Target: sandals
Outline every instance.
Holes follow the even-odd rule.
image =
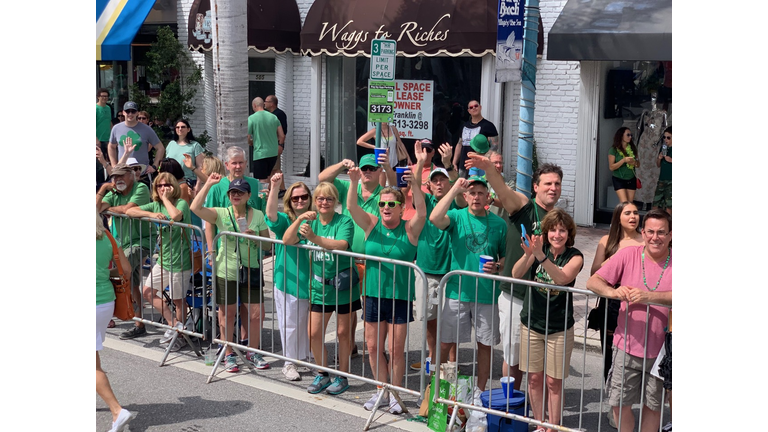
[[[107,328],[114,328],[116,325],[113,319],[110,319],[109,324],[108,322]]]

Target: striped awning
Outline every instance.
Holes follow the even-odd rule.
[[[131,44],[138,30],[154,5],[155,0],[96,0],[96,61],[121,61],[130,60],[131,54]]]

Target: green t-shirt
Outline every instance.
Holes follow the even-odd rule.
[[[161,240],[160,255],[157,261],[163,269],[173,272],[187,271],[192,269],[189,230],[185,228],[173,227],[166,225],[160,225]],[[154,213],[162,213],[170,220],[171,218],[165,206],[160,202],[153,202],[140,206],[140,209],[146,211]],[[184,199],[179,199],[176,204],[176,208],[182,212],[182,218],[179,223],[189,224],[191,220],[191,216],[188,203]]]
[[[198,142],[193,141],[184,145],[179,145],[176,141],[172,140],[167,144],[165,151],[165,155],[167,158],[171,158],[179,162],[184,172],[184,178],[189,179],[196,179],[196,176],[193,171],[186,167],[184,163],[184,154],[189,154],[194,164],[197,155],[204,153],[202,146]]]
[[[138,219],[122,217],[115,217],[112,221],[112,233],[121,248],[126,249],[134,245],[139,245],[144,248],[148,249],[152,248],[152,240],[156,234],[156,230],[154,230],[149,222],[142,222]],[[149,190],[145,184],[135,181],[131,192],[127,195],[112,192],[108,192],[102,201],[108,203],[110,207],[116,207],[125,205],[129,203],[135,203],[138,207],[150,202],[150,197]]]
[[[379,184],[367,200],[362,200],[362,184],[358,182],[358,204],[363,210],[372,215],[379,216],[378,202],[380,197],[380,193],[383,188]],[[342,214],[346,215],[351,217],[347,205],[347,196],[350,185],[349,181],[334,179],[333,183],[339,193],[339,198],[342,209]],[[351,251],[357,253],[365,253],[365,234],[363,230],[355,224],[354,238],[351,247]]]
[[[659,181],[672,181],[672,163],[668,162],[663,158],[660,164]],[[667,156],[672,157],[672,147],[668,145],[667,150]]]
[[[112,118],[112,114],[111,107],[107,105],[107,106],[102,107],[96,104],[96,136],[99,141],[105,142],[109,142],[112,125],[111,122]],[[106,154],[105,157],[109,157]]]
[[[530,298],[530,329],[540,334],[551,334],[563,331],[570,328],[574,325],[573,310],[573,295],[564,291],[550,290],[549,297],[549,307],[547,307],[548,301],[547,289],[533,287],[526,290],[526,295],[523,301],[523,308],[521,314],[521,322],[528,327],[529,313],[529,296]],[[561,270],[574,256],[584,256],[578,249],[571,247],[566,250],[553,261]],[[534,271],[533,280],[541,283],[554,284],[551,278],[539,263],[535,263],[531,266]],[[542,250],[550,259],[554,257],[546,244]],[[565,286],[571,287],[575,286],[575,280]],[[549,318],[549,324],[547,327],[547,310]],[[568,313],[566,317],[566,308]]]
[[[394,299],[414,301],[415,297],[415,276],[412,268],[370,260],[366,260],[365,285],[366,296],[392,299],[394,289]],[[385,258],[409,262],[413,262],[418,248],[409,241],[406,230],[406,221],[402,221],[394,230],[388,230],[379,220],[364,242],[365,254]]]
[[[507,219],[507,240],[506,244],[507,256],[501,275],[511,277],[511,272],[515,263],[523,256],[524,252],[521,246],[521,235],[520,224],[524,225],[527,233],[530,237],[536,229],[540,229],[541,221],[546,215],[549,212],[537,204],[535,204],[535,199],[529,199],[529,202],[518,211]],[[527,285],[514,284],[512,295],[516,298],[523,299],[527,289]],[[512,288],[510,283],[504,282],[500,286],[502,291],[509,293]],[[519,279],[532,279],[526,275]]]
[[[612,172],[612,176],[625,180],[629,180],[635,177],[635,173],[634,169],[631,169],[627,164],[623,164],[617,169]],[[609,151],[609,155],[613,155],[615,158],[615,162],[618,162],[628,156],[618,150],[614,147],[611,147]],[[634,156],[637,157],[637,155]]]
[[[450,239],[448,232],[441,230],[429,221],[430,216],[438,202],[437,198],[430,194],[425,194],[426,214],[427,219],[419,238],[418,251],[416,259],[416,264],[426,273],[441,275],[447,274],[450,269],[451,257]],[[459,208],[453,200],[449,209],[457,209]]]
[[[236,280],[240,263],[251,268],[259,268],[261,260],[261,251],[259,247],[259,242],[229,236],[225,236],[219,240],[221,246],[217,249],[216,266],[216,275],[230,281]],[[218,214],[216,224],[219,231],[239,232],[232,207],[224,208],[210,208]],[[262,231],[268,229],[263,213],[256,209],[251,209],[253,215],[248,227],[258,235]],[[239,248],[240,259],[238,263],[236,252]]]
[[[309,260],[308,251],[294,246],[285,246],[281,244],[275,244],[276,254],[275,256],[274,285],[278,290],[285,292],[299,299],[309,299]],[[275,235],[278,240],[282,240],[285,232],[291,224],[287,214],[278,212],[277,216],[277,220],[273,222],[266,218],[266,223],[269,228]],[[306,239],[300,239],[299,244],[306,244]]]
[[[105,233],[101,239],[96,238],[96,306],[114,301],[116,297],[114,292],[114,288],[109,279],[109,264],[113,257],[113,252],[111,242]],[[129,271],[127,268],[123,271]]]
[[[503,219],[487,211],[487,216],[478,217],[470,213],[468,208],[451,210],[446,213],[450,220],[450,224],[445,230],[450,236],[450,245],[452,250],[450,270],[479,271],[480,255],[490,255],[497,261],[506,256],[506,245],[507,227]],[[454,276],[449,279],[446,285],[446,297],[467,302],[476,302],[486,304],[495,304],[501,291],[498,288],[499,283],[488,279],[461,276],[461,290],[459,294],[459,276]]]
[[[277,128],[282,126],[279,119],[273,114],[266,110],[262,110],[256,112],[248,117],[248,134],[253,138],[253,160],[257,160],[272,157],[278,156],[278,145]]]
[[[326,280],[334,278],[338,273],[350,268],[352,272],[357,273],[353,258],[340,256],[331,253],[310,251],[310,257],[312,261],[311,304],[335,305],[337,301],[336,295],[337,291],[335,286],[325,284],[317,280],[316,276]],[[334,240],[343,240],[350,244],[353,238],[355,225],[350,216],[335,213],[331,222],[326,225],[322,224],[319,217],[310,223],[313,232],[319,236]],[[340,292],[338,299],[338,304],[348,304],[360,297],[359,283],[351,288]],[[307,244],[315,245],[308,240]]]

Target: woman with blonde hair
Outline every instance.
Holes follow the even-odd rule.
[[[143,296],[155,309],[159,310],[169,326],[184,329],[184,299],[190,284],[192,265],[189,234],[182,228],[176,228],[171,225],[160,225],[160,254],[144,284]],[[191,215],[189,205],[181,196],[181,189],[174,175],[169,172],[161,172],[152,184],[152,202],[141,206],[128,209],[125,214],[133,218],[145,217],[191,224]],[[166,304],[160,292],[169,286],[169,295],[174,305],[175,315]],[[169,343],[173,338],[175,332],[168,329],[160,340],[161,344]],[[176,339],[172,350],[176,351],[185,344],[185,339],[180,337]]]

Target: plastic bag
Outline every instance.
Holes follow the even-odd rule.
[[[467,421],[466,432],[486,432],[487,428],[487,422],[486,413],[478,410],[471,410],[470,416]],[[482,406],[481,394],[482,393],[479,388],[475,387],[474,390],[474,398],[473,404],[476,406]]]

